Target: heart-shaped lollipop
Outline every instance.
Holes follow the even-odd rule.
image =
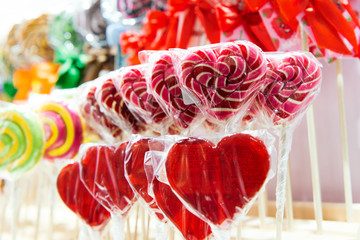
[[[94,122],[94,123],[98,126],[91,126],[94,128],[99,130],[103,127],[104,128],[115,138],[117,138],[121,136],[122,130],[111,122],[109,120],[101,111],[98,102],[96,101],[95,94],[97,88],[95,87],[91,87],[88,91],[83,103],[81,104],[80,111],[84,118]],[[104,133],[100,132],[98,133],[101,135]],[[99,126],[101,127],[99,129],[96,127]]]
[[[155,201],[152,196],[149,195],[149,187],[150,185],[148,181],[147,176],[145,172],[145,168],[144,164],[146,152],[150,151],[149,144],[151,140],[150,138],[144,138],[132,143],[131,142],[131,147],[127,151],[125,163],[125,170],[127,178],[129,183],[133,189],[146,203],[152,211],[154,211],[159,220],[163,220],[164,218]],[[160,143],[156,144],[159,149],[157,150],[161,150],[162,146]],[[146,169],[149,171],[151,169]]]
[[[127,126],[122,129],[130,129],[130,132],[134,133],[138,133],[140,131],[144,130],[144,124],[138,121],[134,115],[130,112],[127,106],[124,102],[120,94],[116,89],[112,79],[108,79],[103,82],[96,95],[98,95],[99,103],[106,113],[106,115],[110,117],[115,123],[120,122],[125,126]]]
[[[141,120],[147,123],[159,123],[163,121],[166,117],[166,115],[153,96],[147,92],[147,87],[145,78],[144,73],[144,69],[140,68],[126,68],[122,74],[122,79],[120,83],[120,88],[121,94],[130,111]]]
[[[179,79],[176,73],[172,57],[169,53],[163,53],[159,58],[154,64],[151,74],[151,82],[150,86],[154,92],[154,95],[158,101],[167,112],[169,116],[173,117],[175,124],[183,128],[187,128],[193,121],[199,112],[198,107],[194,104],[185,105],[180,85]]]
[[[202,106],[206,111],[209,116],[218,120],[224,120],[236,114],[243,109],[245,110],[249,101],[257,92],[261,88],[266,71],[266,62],[260,49],[251,43],[239,41],[237,42],[229,43],[219,46],[209,47],[205,47],[194,50],[182,58],[180,66],[180,81],[183,86],[200,100]]]
[[[207,239],[212,233],[210,226],[205,222],[190,212],[177,197],[172,191],[168,185],[163,183],[159,181],[155,178],[152,183],[153,191],[155,195],[156,202],[159,207],[166,216],[174,225],[181,233],[185,239],[195,239],[200,240]]]
[[[308,107],[318,92],[320,86],[322,73],[320,68],[313,58],[304,53],[292,53],[282,59],[268,59],[268,69],[267,71],[265,85],[262,91],[258,95],[257,100],[263,107],[266,113],[272,118],[274,122],[280,122],[284,120],[291,120]]]
[[[257,194],[267,178],[270,167],[270,157],[266,147],[262,141],[247,134],[240,133],[224,137],[216,146],[208,140],[196,138],[188,138],[180,141],[173,145],[169,151],[166,162],[166,172],[169,183],[175,193],[187,203],[194,211],[214,225],[225,228],[233,221],[236,213],[241,211]]]
[[[105,207],[112,212],[126,216],[132,205],[136,199],[135,195],[127,181],[124,174],[124,168],[125,152],[128,142],[124,142],[117,147],[113,146],[93,146],[89,147],[81,159],[81,164],[80,175],[84,184],[92,195]]]
[[[92,196],[83,184],[80,179],[79,170],[79,163],[74,163],[68,165],[62,169],[57,179],[57,186],[58,192],[60,196],[63,201],[71,210],[82,218],[89,226],[94,227],[104,227],[108,221],[110,217],[110,213]]]

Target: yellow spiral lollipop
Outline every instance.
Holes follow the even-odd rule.
[[[43,155],[45,142],[42,127],[34,113],[26,111],[20,111],[14,107],[6,108],[7,107],[0,109],[0,170],[12,174],[17,174],[25,172],[35,166],[37,162],[41,159]]]

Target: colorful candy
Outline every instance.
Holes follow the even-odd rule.
[[[205,111],[209,116],[218,120],[224,120],[238,113],[262,86],[266,70],[266,62],[260,49],[251,43],[238,41],[233,43],[227,43],[218,47],[204,47],[193,50],[181,60],[181,74],[180,81],[183,86],[201,101],[201,107],[205,108]]]
[[[107,119],[105,115],[101,112],[99,105],[96,100],[95,95],[96,87],[91,87],[91,88],[86,91],[88,91],[86,97],[85,101],[80,105],[80,111],[84,118],[88,120],[90,120],[90,124],[93,129],[94,127],[96,131],[101,135],[106,137],[106,134],[109,133],[112,137],[117,138],[121,137],[122,130]],[[102,132],[102,128],[106,129],[106,133]]]
[[[45,142],[41,124],[33,113],[22,110],[17,110],[16,108],[8,107],[10,108],[5,107],[0,110],[0,169],[12,174],[13,173],[22,173],[32,168],[42,158],[44,149]]]
[[[166,54],[161,55],[158,60],[154,64],[151,74],[151,81],[150,86],[154,93],[154,95],[162,107],[166,110],[168,115],[172,117],[176,125],[182,128],[188,128],[200,111],[196,105],[194,104],[185,105],[178,77],[173,63],[172,56],[168,53],[164,53]]]
[[[124,130],[128,130],[131,133],[137,133],[145,129],[144,124],[138,121],[134,115],[130,112],[127,106],[124,102],[120,94],[116,89],[112,79],[107,79],[102,83],[101,87],[97,89],[96,96],[100,106],[111,120],[119,125],[122,125]]]
[[[266,76],[265,86],[258,96],[257,100],[269,116],[276,122],[284,121],[293,119],[297,114],[304,111],[311,102],[320,88],[321,78],[322,74],[319,65],[315,62],[314,58],[309,56],[305,53],[292,53],[282,59],[268,59],[268,68]]]
[[[152,95],[147,92],[147,87],[144,73],[144,69],[140,68],[130,67],[124,69],[121,76],[120,85],[119,89],[124,101],[127,105],[130,111],[141,121],[145,122],[149,124],[154,123],[159,123],[166,119],[166,115],[162,109],[156,101]]]
[[[83,138],[83,129],[80,117],[77,113],[69,108],[66,104],[59,102],[48,102],[41,106],[39,114],[42,122],[46,138],[45,153],[44,155],[46,159],[54,160],[55,159],[69,159],[74,157],[77,153],[82,142]]]

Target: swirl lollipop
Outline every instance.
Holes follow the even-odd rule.
[[[310,57],[304,53],[291,53],[283,59],[278,60],[270,58],[268,60],[268,70],[266,76],[266,82],[264,88],[258,96],[258,100],[267,114],[276,123],[293,120],[297,115],[305,110],[310,104],[320,89],[321,77],[322,76],[320,66]]]
[[[194,104],[185,105],[184,101],[178,78],[171,55],[168,53],[164,53],[166,54],[161,55],[158,60],[154,64],[151,74],[151,81],[150,86],[154,93],[154,95],[163,108],[166,110],[168,115],[171,116],[176,124],[177,125],[183,128],[188,128],[198,114],[200,109]]]
[[[200,105],[204,108],[208,116],[217,120],[225,120],[239,112],[254,95],[261,88],[266,70],[266,62],[259,48],[248,42],[238,41],[218,46],[218,45],[196,49],[185,55],[180,62],[180,81],[183,86],[197,98],[201,101]]]
[[[45,132],[46,139],[45,152],[45,158],[50,160],[59,159],[69,159],[74,157],[77,153],[82,142],[83,138],[83,129],[80,117],[77,113],[70,109],[66,104],[59,102],[49,102],[42,105],[40,109],[40,118],[43,123],[43,127]]]
[[[119,89],[124,101],[127,105],[130,111],[141,121],[143,121],[149,124],[152,123],[160,123],[166,119],[166,115],[153,96],[147,92],[147,87],[145,78],[144,74],[144,69],[140,67],[129,67],[125,68],[121,75],[120,85]]]
[[[95,97],[96,87],[91,87],[91,88],[87,90],[86,98],[84,99],[80,106],[80,111],[83,117],[87,120],[89,120],[90,126],[96,130],[99,134],[106,138],[108,133],[109,134],[114,138],[118,138],[121,136],[122,130],[111,122],[109,120],[105,115],[101,112],[99,104],[97,102]],[[102,131],[102,129],[105,129],[105,132]]]
[[[137,133],[145,129],[143,124],[137,120],[135,116],[131,113],[126,105],[123,100],[120,94],[116,89],[112,79],[108,79],[103,82],[100,88],[97,89],[96,96],[98,100],[100,106],[104,111],[109,118],[115,123],[119,123],[118,125],[125,126],[123,130],[129,130],[130,133]]]
[[[22,173],[27,171],[36,165],[43,155],[44,143],[45,142],[41,125],[33,113],[25,111],[21,111],[13,107],[5,107],[0,110],[0,169],[11,174]]]

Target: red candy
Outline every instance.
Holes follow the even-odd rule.
[[[144,70],[135,68],[129,68],[124,71],[122,77],[122,81],[120,85],[120,89],[122,96],[130,111],[140,120],[145,122],[149,124],[154,123],[159,123],[163,121],[166,117],[166,115],[152,95],[147,92],[147,87],[144,74]]]
[[[321,79],[321,69],[315,61],[304,53],[294,53],[283,59],[268,59],[268,67],[264,89],[260,93],[257,98],[257,100],[269,116],[276,122],[283,120],[291,120],[301,112],[305,110],[312,101],[320,87]]]
[[[216,146],[207,140],[195,138],[188,138],[180,141],[173,145],[168,154],[166,165],[166,171],[168,180],[174,192],[186,202],[199,214],[215,225],[227,228],[226,224],[234,219],[235,213],[244,208],[260,189],[265,182],[270,168],[270,157],[264,143],[260,140],[246,134],[238,134],[228,136],[223,138]]]
[[[147,177],[145,172],[144,163],[145,153],[150,150],[149,145],[150,138],[144,138],[134,143],[131,147],[127,152],[126,156],[127,158],[125,162],[125,168],[127,176],[129,183],[133,188],[148,205],[156,214],[159,219],[163,220],[164,216],[159,210],[157,205],[153,197],[148,194],[149,189],[149,185]],[[158,146],[161,148],[161,145]]]
[[[136,199],[134,194],[124,175],[124,164],[126,147],[128,143],[126,142],[121,144],[117,147],[113,146],[93,146],[88,149],[82,157],[81,162],[81,167],[80,172],[81,178],[85,185],[96,199],[103,205],[112,212],[118,213],[125,217]]]
[[[85,101],[81,104],[81,113],[85,119],[92,121],[96,124],[100,126],[105,128],[114,138],[120,137],[122,132],[122,130],[111,122],[109,120],[101,111],[99,105],[96,100],[95,95],[96,87],[93,87],[88,90]],[[101,132],[99,132],[99,129],[95,126],[91,126],[94,128],[101,134],[104,134]]]
[[[119,120],[121,121],[121,125],[125,125],[124,129],[130,129],[131,132],[136,133],[140,131],[144,130],[144,125],[137,120],[135,116],[131,113],[121,97],[119,92],[117,91],[115,87],[112,79],[106,79],[99,90],[99,101],[101,106],[105,111],[106,115],[116,123],[120,124]]]
[[[57,186],[58,192],[61,198],[64,202],[71,210],[82,218],[89,226],[93,227],[97,227],[102,225],[106,225],[110,217],[110,213],[100,204],[96,201],[94,197],[88,191],[80,180],[79,171],[79,163],[74,163],[68,165],[62,169],[57,179]]]
[[[185,105],[178,77],[175,70],[174,65],[171,54],[163,54],[154,64],[151,74],[151,82],[150,86],[154,92],[154,96],[158,99],[160,104],[166,109],[169,116],[171,116],[176,124],[177,125],[183,128],[187,128],[193,121],[199,112],[198,107],[194,104]]]
[[[224,120],[238,113],[247,102],[259,90],[262,85],[266,70],[266,62],[259,48],[249,43],[238,42],[224,44],[220,47],[206,48],[201,48],[193,51],[185,56],[181,61],[181,74],[180,81],[183,86],[200,100],[203,107],[208,115],[218,120]]]
[[[210,226],[206,223],[186,209],[186,208],[173,192],[169,186],[159,181],[155,178],[153,182],[153,190],[155,194],[156,203],[169,220],[170,220],[186,239],[193,240],[191,239],[201,240],[205,239],[212,234]]]

